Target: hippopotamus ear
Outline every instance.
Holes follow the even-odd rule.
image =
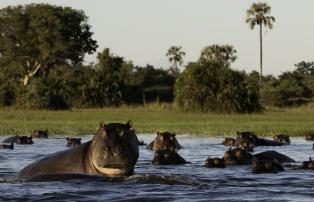
[[[161,132],[159,131],[157,131],[157,136],[161,134]]]
[[[69,139],[67,136],[66,140],[68,141]]]
[[[105,123],[106,122],[102,121],[98,124],[100,125],[100,129],[104,129],[105,127]]]
[[[173,134],[172,132],[173,136],[177,136],[176,135],[175,131]]]
[[[126,124],[129,129],[132,128],[132,124],[133,125],[131,120],[129,120]]]

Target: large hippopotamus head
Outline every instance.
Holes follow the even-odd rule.
[[[172,165],[183,164],[187,163],[176,151],[172,150],[167,150],[161,149],[163,150],[157,150],[155,153],[154,158],[152,162],[153,164],[158,165]]]
[[[275,173],[280,171],[284,171],[283,167],[282,166],[276,158],[269,160],[262,160],[255,158],[253,158],[252,163],[252,171],[255,173]]]
[[[90,160],[93,166],[99,173],[112,176],[119,175],[129,175],[133,174],[135,165],[139,157],[138,140],[132,127],[132,123],[130,121],[126,124],[117,123],[105,124],[101,124],[100,129],[93,139],[90,144]]]
[[[284,134],[278,134],[280,135],[276,135],[273,137],[274,141],[275,141],[282,144],[290,144],[291,142],[289,136]]]
[[[147,149],[150,149],[155,151],[160,150],[171,150],[176,151],[180,149],[181,149],[181,145],[178,142],[176,138],[176,134],[175,133],[165,132],[157,132],[157,136],[154,141],[150,143],[147,147]]]

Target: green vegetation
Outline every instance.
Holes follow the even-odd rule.
[[[243,113],[260,112],[262,108],[259,103],[259,91],[257,83],[247,78],[245,72],[235,71],[230,68],[230,63],[236,60],[235,52],[236,53],[232,46],[226,45],[213,45],[203,49],[200,59],[197,62],[188,64],[185,70],[181,73],[176,82],[175,87],[175,100],[178,107],[186,111],[219,112],[241,112]]]
[[[162,104],[159,109],[158,106],[133,108],[128,107],[95,109],[80,109],[69,111],[22,110],[4,109],[0,110],[0,135],[11,134],[30,134],[32,130],[39,129],[48,129],[50,134],[71,135],[93,134],[97,131],[99,122],[103,120],[108,123],[113,122],[125,122],[128,120],[132,120],[137,133],[154,133],[159,130],[162,131],[173,131],[179,134],[214,135],[234,135],[238,131],[254,131],[259,135],[273,135],[279,133],[285,133],[294,136],[300,136],[314,131],[314,106],[287,109],[283,110],[279,109],[271,109],[263,114],[225,114],[203,113],[184,113],[165,108]]]

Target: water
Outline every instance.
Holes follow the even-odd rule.
[[[140,156],[135,169],[135,175],[124,179],[92,179],[46,182],[19,182],[14,180],[19,171],[26,165],[51,153],[67,149],[65,139],[35,139],[35,145],[16,145],[15,150],[0,150],[0,178],[10,179],[10,183],[0,183],[0,201],[118,201],[217,201],[314,201],[314,171],[298,169],[296,168],[301,165],[302,161],[307,160],[310,155],[314,156],[311,142],[307,142],[302,138],[291,138],[292,144],[287,146],[277,147],[256,147],[255,153],[267,150],[276,150],[296,160],[297,164],[285,166],[285,171],[277,174],[253,174],[248,166],[230,166],[223,169],[202,167],[209,154],[213,157],[222,157],[227,147],[218,144],[224,139],[220,138],[208,138],[183,135],[177,135],[178,139],[183,148],[178,153],[192,164],[172,166],[158,166],[150,164],[154,153],[148,150],[144,146],[140,146]],[[148,143],[154,139],[155,135],[143,134],[137,136]],[[84,136],[83,142],[90,140],[92,136]]]

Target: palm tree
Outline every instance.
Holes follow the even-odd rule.
[[[273,22],[275,22],[275,18],[266,14],[270,14],[272,8],[265,3],[258,2],[260,3],[253,3],[251,7],[247,10],[247,15],[246,22],[250,24],[249,25],[251,29],[254,29],[255,25],[259,25],[260,29],[260,89],[262,86],[262,55],[263,57],[262,50],[262,29],[263,25],[267,28],[272,29],[273,27]]]
[[[173,46],[169,48],[167,53],[166,54],[167,58],[168,57],[170,63],[173,63],[170,69],[174,72],[175,72],[179,73],[178,64],[181,66],[183,63],[183,57],[185,56],[185,52],[183,51],[181,46]]]

